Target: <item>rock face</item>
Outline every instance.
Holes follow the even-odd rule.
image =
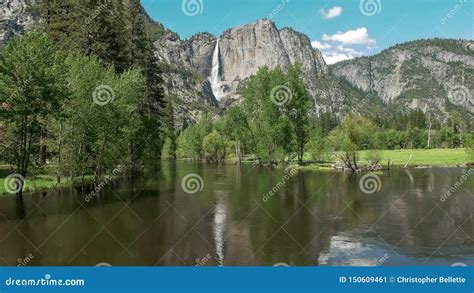
[[[305,79],[308,84],[311,93],[316,94],[317,90],[317,77],[327,74],[328,70],[327,66],[318,50],[313,48],[310,41],[306,36],[291,29],[285,28],[279,31],[273,22],[267,19],[263,19],[254,24],[246,25],[225,31],[220,38],[220,47],[221,77],[224,88],[224,92],[229,95],[235,95],[242,82],[257,72],[260,67],[267,66],[272,69],[280,66],[284,71],[292,64],[301,63]]]
[[[292,64],[301,63],[305,80],[314,99],[313,113],[323,109],[341,115],[351,112],[384,114],[393,104],[403,109],[417,108],[443,114],[454,109],[470,115],[474,112],[474,42],[469,40],[422,40],[397,45],[371,57],[363,57],[335,64],[328,68],[320,52],[312,46],[308,37],[289,28],[278,29],[272,21],[267,19],[227,30],[219,37],[206,33],[200,33],[182,41],[177,34],[152,21],[144,11],[145,16],[149,21],[149,27],[156,32],[155,53],[161,63],[164,89],[167,94],[174,97],[178,119],[182,128],[206,115],[217,115],[240,99],[239,91],[249,77],[257,72],[260,67],[267,66],[272,69],[278,66],[285,70]],[[16,35],[24,33],[40,21],[30,7],[39,0],[0,0],[0,46]],[[214,91],[211,82],[213,67],[213,58],[218,38],[219,45],[218,64],[218,84],[213,78]],[[214,92],[218,92],[219,101]]]
[[[385,104],[396,104],[409,108],[419,108],[425,111],[437,111],[442,113],[452,106],[456,106],[469,110],[474,114],[474,42],[467,40],[423,40],[406,43],[392,47],[372,57],[364,57],[338,63],[331,67],[331,72],[335,75],[343,78],[356,87],[368,93],[376,93]]]
[[[320,52],[316,49],[312,48],[310,40],[304,35],[288,28],[278,30],[272,21],[264,19],[253,24],[245,25],[225,31],[219,38],[219,70],[221,89],[224,96],[221,106],[231,104],[227,99],[239,99],[238,90],[249,77],[257,72],[260,67],[267,66],[272,69],[280,66],[284,71],[292,64],[301,63],[305,79],[313,96],[317,96],[320,90],[317,79],[328,74],[328,68]],[[201,76],[204,91],[200,97],[210,103],[218,100],[213,96],[209,96],[208,80],[212,70],[213,54],[216,48],[217,38],[207,33],[201,33],[183,41],[173,32],[169,33],[155,43],[156,54],[163,63],[172,64],[185,70]],[[168,90],[169,94],[173,92],[172,88]],[[188,89],[184,91],[191,93]]]
[[[0,0],[0,46],[5,43],[14,36],[22,34],[26,30],[31,27],[34,21],[34,16],[30,13],[29,9],[37,0]]]

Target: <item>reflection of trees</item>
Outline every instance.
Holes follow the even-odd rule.
[[[398,188],[391,190],[385,197],[380,200],[381,212],[386,214],[377,225],[376,230],[388,244],[410,255],[422,255],[426,257],[434,253],[440,254],[444,251],[463,248],[458,246],[467,241],[472,243],[474,236],[471,217],[471,213],[474,209],[474,201],[462,188],[443,203],[440,199],[442,194],[458,180],[458,176],[450,176],[447,170],[432,169],[434,170],[417,170],[411,171],[415,180],[411,181],[406,178],[403,173],[396,174],[396,180]],[[471,245],[471,253],[474,252]]]
[[[196,259],[204,259],[209,253],[212,257],[204,265],[272,265],[279,262],[285,262],[291,265],[317,265],[321,255],[327,255],[332,246],[332,253],[344,253],[334,247],[343,245],[356,248],[344,250],[357,255],[357,245],[397,246],[397,254],[427,257],[443,244],[434,257],[459,251],[461,255],[473,252],[474,224],[471,218],[474,208],[474,200],[464,188],[470,191],[474,177],[467,182],[443,203],[440,198],[447,188],[454,185],[462,174],[456,169],[448,171],[440,169],[421,170],[413,169],[407,171],[397,170],[381,175],[383,191],[372,195],[363,194],[359,189],[359,176],[344,173],[300,171],[264,203],[263,198],[283,177],[283,170],[249,166],[206,166],[177,163],[168,165],[153,179],[136,179],[132,185],[129,181],[109,185],[98,198],[82,208],[76,201],[82,197],[73,190],[63,190],[61,194],[38,195],[26,198],[22,205],[17,204],[14,197],[1,199],[0,211],[10,222],[0,219],[0,235],[5,235],[16,226],[18,230],[0,244],[0,255],[11,264],[16,264],[16,259],[25,257],[30,253],[34,254],[33,265],[92,265],[101,262],[121,265],[196,265]],[[199,173],[205,181],[203,192],[192,196],[183,192],[180,180],[188,173]],[[123,206],[127,202],[134,213]],[[40,245],[40,255],[33,250]],[[123,244],[130,252],[124,252]]]

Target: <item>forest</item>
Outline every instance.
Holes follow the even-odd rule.
[[[250,78],[242,91],[242,102],[226,110],[222,117],[207,115],[197,123],[185,129],[176,129],[172,97],[166,96],[162,88],[160,74],[167,69],[159,64],[153,46],[155,32],[150,28],[139,1],[133,0],[128,2],[116,1],[99,5],[93,1],[79,2],[42,1],[34,8],[43,20],[37,28],[9,42],[0,52],[0,141],[0,163],[10,173],[19,174],[16,190],[21,198],[25,179],[46,176],[55,187],[68,182],[76,183],[97,182],[119,167],[135,173],[155,166],[162,160],[186,159],[216,163],[252,161],[257,164],[275,165],[293,162],[301,164],[330,161],[334,155],[348,168],[354,171],[358,170],[358,152],[365,150],[388,150],[454,148],[465,148],[472,158],[474,135],[470,125],[465,125],[457,112],[442,120],[420,110],[395,111],[385,116],[363,116],[355,112],[341,117],[332,112],[311,113],[313,100],[302,77],[301,65],[295,64],[287,70],[262,68]],[[372,151],[371,164],[376,165],[381,161],[377,153]]]

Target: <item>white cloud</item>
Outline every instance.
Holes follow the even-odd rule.
[[[339,31],[333,35],[323,34],[322,39],[324,41],[330,41],[339,42],[348,45],[352,45],[356,44],[361,45],[375,45],[377,40],[370,38],[368,32],[367,28],[363,27],[362,28],[358,28],[354,30],[350,30],[345,32],[341,32]]]
[[[341,61],[348,60],[355,58],[355,57],[350,55],[344,54],[337,54],[332,56],[323,54],[323,57],[327,64],[330,65]]]
[[[314,48],[320,50],[327,64],[333,64],[345,60],[351,59],[365,55],[365,53],[355,48],[339,44],[332,44],[321,42],[316,40],[311,43]],[[356,46],[359,47],[361,46]]]
[[[321,50],[330,49],[332,46],[326,43],[322,43],[316,40],[316,41],[311,42],[313,48],[315,48]]]
[[[343,10],[342,7],[336,6],[335,6],[327,10],[321,9],[320,12],[324,20],[325,19],[331,19],[341,15]]]

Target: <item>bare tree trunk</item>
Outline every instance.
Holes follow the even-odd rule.
[[[238,140],[235,145],[236,155],[238,165],[241,165],[242,161],[241,144],[240,140],[239,142]]]
[[[430,147],[431,139],[431,135],[432,123],[430,118],[429,124],[428,137],[427,145],[428,149]]]

